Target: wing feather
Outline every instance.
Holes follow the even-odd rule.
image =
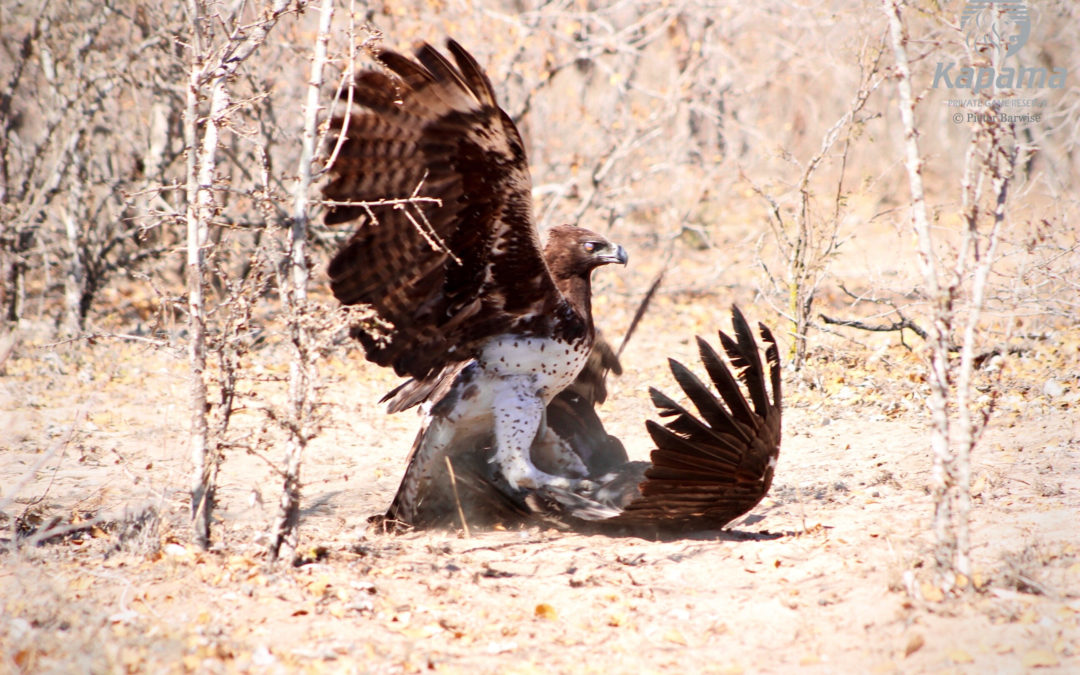
[[[771,485],[781,441],[781,406],[779,357],[775,339],[768,329],[760,325],[773,393],[770,401],[765,380],[765,372],[753,334],[738,308],[733,306],[734,339],[720,331],[721,343],[746,390],[745,396],[728,366],[704,340],[697,340],[702,361],[719,396],[713,395],[697,377],[676,361],[670,360],[673,376],[699,411],[700,418],[657,391],[652,396],[661,417],[674,418],[663,425],[650,421],[645,423],[656,448],[651,454],[652,464],[639,488],[640,494],[620,515],[603,522],[608,526],[658,529],[719,528],[749,511],[766,495]]]
[[[486,339],[508,331],[549,335],[560,320],[581,323],[569,329],[581,333],[586,322],[559,291],[544,260],[533,218],[530,177],[522,138],[508,116],[497,106],[490,82],[475,60],[455,42],[448,44],[457,66],[430,45],[419,46],[415,60],[387,50],[377,57],[393,76],[372,70],[358,75],[353,97],[365,110],[331,120],[331,147],[341,132],[346,136],[323,189],[323,197],[331,203],[324,218],[327,225],[358,220],[357,230],[331,261],[328,271],[332,292],[343,304],[365,304],[374,308],[377,319],[352,328],[372,362],[393,367],[398,374],[425,379],[453,363],[472,359]]]
[[[461,74],[468,83],[469,88],[479,97],[482,104],[493,107],[497,106],[494,90],[490,80],[484,71],[472,55],[468,52],[455,40],[450,39],[447,44],[457,63]]]

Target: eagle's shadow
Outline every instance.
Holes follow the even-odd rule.
[[[644,541],[659,543],[672,543],[682,541],[709,542],[737,542],[772,541],[799,535],[795,531],[774,532],[763,530],[755,532],[737,529],[683,531],[681,532],[659,532],[653,533],[631,532],[622,533],[614,532],[567,532],[611,539],[636,539]]]
[[[462,528],[459,519],[447,519],[437,523],[428,523],[421,527],[395,520],[382,513],[368,517],[368,530],[385,535],[394,535],[427,531],[460,532],[468,536],[518,531],[535,528],[559,534],[604,538],[609,540],[632,539],[660,543],[669,543],[681,541],[712,542],[755,542],[772,541],[799,536],[800,532],[789,530],[777,532],[766,530],[753,531],[735,528],[689,529],[676,529],[629,527],[619,528],[606,527],[599,523],[583,521],[573,526],[562,520],[518,520],[511,522],[486,521],[470,523],[468,528]],[[762,516],[750,515],[739,525],[752,525],[763,520]]]
[[[332,514],[334,511],[334,500],[345,492],[341,490],[335,490],[322,493],[304,505],[300,510],[300,517],[305,518],[315,516],[323,516]]]
[[[794,531],[773,532],[768,530],[753,531],[735,528],[724,528],[698,529],[686,528],[666,529],[659,527],[654,529],[638,527],[628,528],[606,528],[602,527],[566,528],[561,530],[568,534],[578,534],[591,537],[600,537],[613,540],[630,539],[660,543],[670,543],[682,541],[709,542],[752,542],[773,541],[800,534]]]

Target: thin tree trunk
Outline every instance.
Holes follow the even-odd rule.
[[[315,153],[322,80],[333,13],[333,0],[323,0],[320,20],[309,80],[302,132],[302,142],[290,235],[289,272],[285,297],[290,307],[290,334],[296,353],[290,364],[289,398],[293,425],[286,448],[284,483],[271,541],[271,558],[293,560],[299,542],[300,476],[303,454],[309,439],[312,404],[311,384],[315,375],[310,330],[303,321],[306,309],[309,268],[306,256],[306,243],[308,224],[308,195],[312,179],[312,165]]]
[[[199,150],[194,228],[192,223],[188,222],[188,278],[193,384],[191,395],[193,410],[193,434],[202,438],[194,444],[192,455],[193,468],[192,513],[197,544],[204,549],[210,546],[210,526],[216,493],[216,476],[219,462],[210,440],[209,421],[208,388],[205,375],[206,357],[206,331],[203,286],[205,262],[204,249],[208,239],[209,223],[215,208],[213,189],[219,140],[219,123],[229,104],[225,76],[215,75],[210,82],[210,109],[204,126],[202,142]]]
[[[205,338],[205,317],[203,295],[204,260],[202,248],[205,238],[204,211],[199,207],[202,196],[199,181],[205,167],[200,167],[201,153],[198,149],[198,103],[203,83],[204,56],[199,24],[206,6],[197,0],[192,0],[190,9],[192,13],[192,52],[184,119],[185,146],[187,151],[186,168],[186,227],[189,347],[189,403],[191,411],[190,448],[192,465],[191,484],[191,512],[194,542],[203,550],[209,547],[211,518],[214,498],[207,454],[209,435],[207,401]]]
[[[928,340],[931,351],[930,378],[930,407],[932,426],[931,445],[934,457],[931,482],[931,490],[935,505],[934,528],[936,542],[935,559],[939,571],[952,569],[956,559],[957,543],[953,527],[952,492],[956,485],[956,476],[952,474],[955,460],[950,448],[950,422],[947,410],[947,398],[950,387],[948,360],[949,327],[953,314],[951,296],[940,284],[930,228],[921,171],[923,164],[918,143],[918,132],[915,120],[915,104],[911,83],[911,73],[907,52],[907,40],[901,16],[901,0],[883,0],[883,6],[889,21],[891,43],[896,64],[899,106],[904,132],[905,163],[909,179],[912,207],[912,225],[917,237],[920,268],[931,301],[932,317]]]
[[[209,37],[202,34],[201,23],[208,18],[206,0],[188,0],[192,24],[192,56],[185,114],[185,140],[187,148],[187,260],[189,307],[191,387],[189,396],[192,409],[191,440],[192,471],[191,506],[195,541],[202,548],[208,548],[219,458],[211,450],[208,417],[208,389],[205,377],[206,357],[206,330],[203,292],[204,250],[208,240],[209,224],[214,212],[214,183],[220,126],[229,109],[228,80],[265,39],[280,17],[288,8],[291,0],[275,0],[259,21],[242,33],[236,33],[215,58],[220,59],[213,68],[208,68],[206,57],[210,45],[204,43]],[[209,112],[205,121],[202,142],[198,144],[198,95],[208,86],[210,94]],[[305,2],[297,2],[298,9],[303,9]]]
[[[70,169],[73,179],[69,193],[68,206],[63,215],[66,237],[70,256],[65,275],[65,327],[69,334],[76,335],[80,333],[84,325],[82,307],[84,290],[86,286],[86,268],[83,248],[80,240],[79,221],[83,196],[84,179],[81,153],[77,148],[70,156]]]
[[[978,246],[977,209],[971,213],[977,216],[968,220],[968,228],[965,236],[971,240],[975,266],[968,310],[962,343],[957,381],[957,416],[955,481],[956,485],[955,508],[957,549],[956,554],[956,571],[970,576],[970,512],[971,508],[970,489],[970,456],[978,440],[978,431],[985,421],[973,419],[971,395],[978,322],[985,304],[987,282],[994,263],[1004,217],[1009,187],[1019,150],[1015,145],[1008,149],[1001,147],[1000,129],[991,129],[987,161],[991,173],[996,201],[990,232],[986,236],[986,249],[980,253]],[[957,270],[961,269],[966,261],[957,259]]]

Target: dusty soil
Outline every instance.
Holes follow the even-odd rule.
[[[259,453],[231,452],[222,465],[214,550],[198,553],[187,542],[186,374],[183,353],[123,340],[51,344],[31,325],[0,370],[0,503],[7,542],[0,556],[0,671],[13,672],[414,672],[856,672],[1077,672],[1080,668],[1080,387],[1076,381],[1080,330],[1066,326],[1017,343],[1016,353],[979,373],[980,392],[998,392],[993,420],[973,461],[973,592],[946,598],[933,585],[929,448],[921,352],[904,349],[894,334],[854,336],[859,343],[821,335],[803,373],[785,372],[785,437],[775,487],[760,507],[725,531],[663,541],[578,535],[549,529],[391,534],[369,530],[365,518],[384,509],[396,486],[417,420],[410,414],[386,417],[375,403],[394,381],[350,351],[323,360],[325,426],[306,456],[302,535],[309,564],[284,568],[267,564],[265,534],[278,498],[280,449],[259,408],[279,404],[288,353],[272,336],[248,358],[251,398],[233,424]],[[627,374],[615,381],[603,417],[636,459],[647,456],[648,383],[674,390],[662,358],[670,355],[695,365],[691,336],[727,326],[726,305],[737,299],[753,318],[776,316],[745,287],[716,285],[668,283],[626,354]],[[599,288],[598,320],[618,335],[655,270],[647,264]],[[32,534],[12,545],[18,526]]]

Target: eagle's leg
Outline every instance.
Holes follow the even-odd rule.
[[[581,481],[546,473],[537,468],[531,461],[531,446],[543,421],[546,405],[535,389],[534,377],[521,375],[500,378],[495,385],[493,400],[495,451],[492,461],[498,465],[503,477],[512,489],[534,489],[550,486],[572,489]]]

